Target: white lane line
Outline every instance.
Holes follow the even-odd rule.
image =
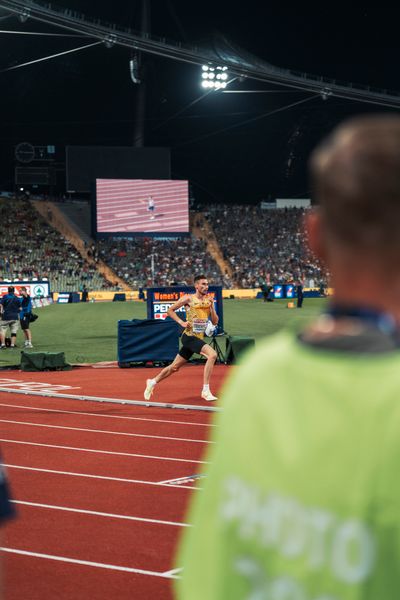
[[[142,458],[156,460],[202,464],[209,464],[208,461],[195,460],[167,457],[161,457],[157,456],[113,451],[99,450],[83,448],[49,444],[26,441],[6,439],[2,438],[0,442],[5,443],[26,445],[52,448],[66,450],[112,455]]]
[[[198,443],[215,443],[207,440],[197,440],[171,437],[140,434],[102,430],[83,428],[79,428],[67,426],[52,425],[20,421],[9,420],[5,419],[0,419],[0,422],[22,425],[55,429],[69,430],[86,432],[95,433],[99,433],[124,436],[166,440],[171,441],[176,441]]]
[[[73,564],[118,571],[157,577],[179,579],[179,577],[173,574],[168,574],[157,572],[139,569],[89,561],[75,559],[68,557],[45,554],[6,547],[0,547],[0,551],[8,553],[26,556],[51,560]]]
[[[26,466],[3,463],[3,466],[12,469],[16,469],[63,475],[87,478],[128,483],[140,484],[159,487],[182,489],[199,489],[195,487],[175,485],[171,484],[165,484],[156,482],[139,480],[106,476],[95,475],[91,474],[62,471],[40,468],[28,467]]]
[[[51,505],[39,503],[35,503],[26,501],[12,500],[11,502],[14,504],[38,508],[43,508],[53,510],[57,510],[82,514],[111,518],[134,521],[142,522],[160,525],[165,525],[179,527],[189,527],[190,525],[185,523],[160,520],[138,517],[117,514],[73,508],[56,505]]]
[[[193,475],[192,475],[176,478],[160,481],[157,483],[164,484],[175,484],[179,485],[184,484],[187,482],[191,482],[196,480],[205,478],[205,475],[201,474],[195,474]]]
[[[180,421],[160,419],[153,419],[141,417],[137,417],[113,415],[106,415],[88,412],[73,411],[38,407],[33,407],[22,405],[0,403],[0,406],[18,408],[30,410],[61,413],[62,414],[69,414],[89,416],[104,418],[110,418],[128,420],[135,420],[152,422],[185,425],[189,425],[209,427],[215,427],[215,424],[199,423]]]
[[[173,576],[183,571],[183,567],[178,568],[172,569],[163,573],[166,576]]]

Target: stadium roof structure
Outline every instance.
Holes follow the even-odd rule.
[[[53,4],[34,2],[27,0],[0,0],[0,7],[19,17],[20,22],[24,23],[29,19],[35,20],[73,32],[103,43],[108,47],[118,45],[178,61],[199,65],[204,64],[226,66],[235,78],[255,80],[271,84],[281,85],[301,91],[307,91],[320,95],[322,99],[334,97],[392,108],[400,109],[400,93],[374,88],[370,86],[350,83],[294,71],[274,66],[238,47],[223,37],[216,38],[212,46],[208,47],[190,46],[135,31],[112,24],[108,24],[71,10],[58,7]]]

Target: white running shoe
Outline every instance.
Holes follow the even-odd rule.
[[[28,348],[33,348],[33,346],[31,342],[28,342],[24,345]]]
[[[213,395],[210,390],[207,391],[202,391],[201,395],[202,399],[206,400],[207,401],[214,401],[219,399]]]
[[[151,397],[153,393],[155,385],[157,384],[153,383],[151,379],[148,379],[146,382],[146,388],[144,392],[144,398],[145,400],[149,400]]]

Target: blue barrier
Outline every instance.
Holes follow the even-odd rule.
[[[177,323],[172,320],[161,321],[153,320],[143,320],[135,319],[131,321],[125,320],[118,321],[118,362],[119,366],[129,366],[129,363],[162,362],[171,362],[175,357],[178,352],[179,346],[179,335],[180,329]]]

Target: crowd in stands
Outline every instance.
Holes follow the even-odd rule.
[[[147,237],[130,239],[114,238],[97,241],[98,256],[115,271],[115,273],[135,289],[153,285],[159,286],[176,285],[192,285],[194,273],[206,273],[212,283],[221,285],[222,279],[220,270],[206,250],[205,243],[191,236],[174,239],[155,239]]]
[[[193,273],[204,272],[212,283],[227,288],[258,288],[261,283],[301,283],[307,287],[327,287],[327,275],[322,267],[308,250],[303,225],[304,209],[278,209],[262,210],[259,206],[209,205],[202,211],[212,228],[225,259],[232,267],[233,272],[232,279],[222,272],[205,249],[206,233],[201,240],[191,237],[166,240],[159,240],[150,238],[122,239],[114,238],[97,242],[99,257],[113,268],[118,275],[134,288],[155,285],[185,284],[192,281]]]
[[[231,264],[233,271],[233,287],[242,288],[257,288],[261,280],[267,283],[276,284],[301,281],[306,287],[318,287],[327,285],[327,274],[319,263],[308,250],[303,225],[304,209],[273,209],[263,210],[258,206],[221,204],[207,207],[203,212],[214,230],[225,259]]]
[[[93,265],[88,264],[81,256],[77,250],[42,218],[27,199],[0,198],[0,216],[2,227],[2,235],[0,239],[0,277],[4,280],[26,280],[47,278],[50,282],[52,291],[75,291],[81,289],[85,285],[90,290],[102,289],[108,287],[108,283]]]
[[[202,212],[214,232],[227,264],[232,267],[232,277],[222,271],[206,249],[206,233],[199,239],[191,235],[182,238],[164,239],[147,237],[127,238],[110,238],[87,245],[88,255],[95,263],[101,259],[124,281],[134,289],[155,285],[161,286],[191,284],[195,273],[205,273],[212,284],[222,285],[226,288],[258,288],[263,283],[301,282],[306,287],[327,287],[327,275],[319,263],[308,251],[303,226],[304,209],[262,209],[258,206],[221,204],[203,207]],[[88,290],[118,289],[98,272],[96,265],[86,262],[76,249],[42,218],[27,199],[1,198],[0,203],[0,216],[3,228],[3,234],[0,241],[0,279],[21,280],[46,278],[50,280],[52,291],[76,291],[86,286]]]

